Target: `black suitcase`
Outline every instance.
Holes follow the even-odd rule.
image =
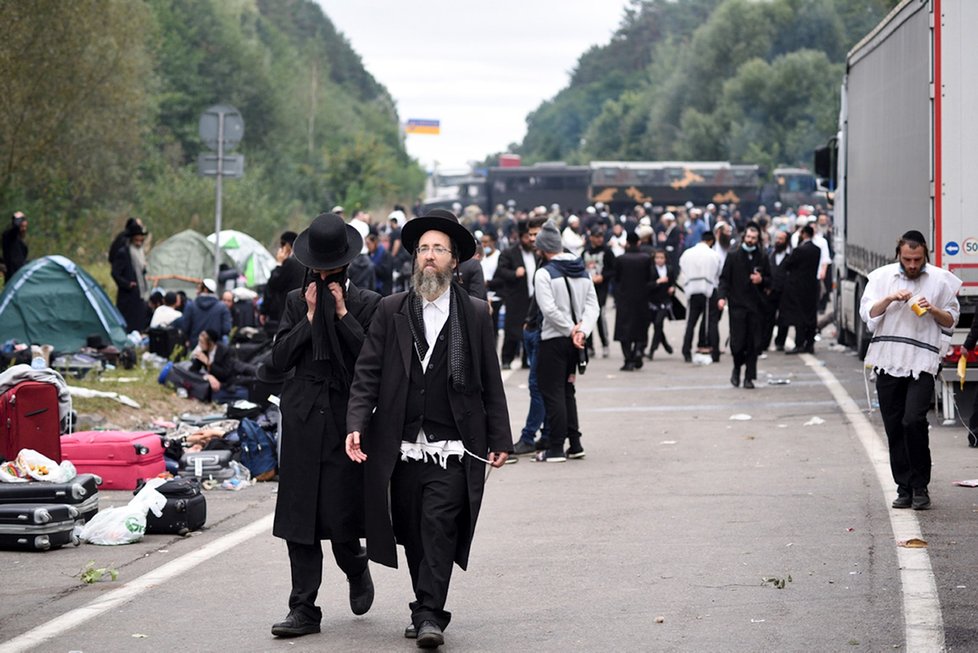
[[[190,532],[198,530],[206,523],[206,500],[203,494],[200,481],[196,478],[176,478],[158,486],[157,490],[166,497],[167,501],[161,516],[157,517],[151,510],[147,512],[146,534],[171,534],[186,535]]]
[[[79,541],[73,532],[78,514],[75,507],[63,504],[50,504],[35,503],[31,504],[0,504],[0,548],[22,550],[44,550],[55,549],[68,544],[78,545]]]
[[[233,477],[235,472],[230,466],[232,458],[232,451],[226,450],[213,449],[204,451],[187,452],[181,457],[178,475],[183,478],[196,478],[204,480],[222,481]]]
[[[184,335],[181,330],[171,326],[166,327],[156,327],[150,328],[147,332],[149,339],[149,352],[169,359],[176,345],[183,345],[184,339]]]
[[[91,519],[99,510],[99,501],[98,486],[101,482],[100,478],[93,474],[81,474],[67,483],[54,483],[35,481],[24,483],[0,483],[0,504],[49,504],[53,503],[71,505],[77,510],[79,523],[84,523]]]

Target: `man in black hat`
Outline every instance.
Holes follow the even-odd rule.
[[[351,610],[358,616],[367,612],[372,604],[374,591],[363,546],[363,469],[349,460],[344,451],[346,412],[354,366],[381,296],[370,290],[357,288],[346,276],[349,263],[359,255],[364,241],[358,231],[336,214],[324,213],[294,240],[293,255],[308,270],[306,284],[289,292],[271,353],[271,372],[294,372],[284,385],[281,396],[282,432],[278,490],[273,535],[287,540],[292,580],[288,617],[272,626],[272,634],[284,638],[320,632],[321,610],[315,604],[322,577],[323,554],[320,540],[330,539],[334,560],[348,578]]]
[[[134,223],[127,230],[127,242],[113,252],[111,274],[117,286],[117,296],[116,305],[126,322],[127,331],[144,331],[148,326],[151,316],[147,302],[149,286],[146,276],[146,259],[143,246],[147,233],[141,225]]]
[[[5,283],[9,281],[20,268],[28,261],[28,247],[25,241],[28,224],[27,218],[22,212],[18,211],[11,216],[11,225],[2,233],[2,252],[4,265]]]
[[[444,642],[443,631],[452,617],[444,608],[454,561],[465,570],[484,489],[486,462],[499,468],[512,450],[508,411],[496,352],[494,332],[487,302],[468,296],[453,276],[459,263],[473,257],[476,242],[449,211],[437,210],[408,222],[402,230],[402,245],[414,255],[413,290],[383,298],[356,364],[347,417],[347,454],[356,462],[365,462],[367,547],[371,560],[392,567],[398,566],[395,542],[404,546],[415,595],[406,637],[416,637],[419,648],[435,648]]]
[[[880,413],[888,440],[891,472],[897,487],[897,495],[892,508],[923,510],[931,507],[928,488],[931,477],[931,460],[927,414],[933,397],[936,375],[940,367],[943,332],[952,332],[960,314],[960,306],[956,295],[963,282],[952,273],[928,263],[929,254],[924,237],[919,231],[912,230],[903,234],[896,247],[896,262],[881,267],[871,272],[860,302],[860,315],[873,335],[864,362],[875,370]]]

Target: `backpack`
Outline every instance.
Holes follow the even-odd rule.
[[[239,423],[238,432],[241,451],[241,463],[247,467],[254,478],[260,481],[270,480],[275,476],[277,463],[275,442],[269,434],[255,421],[249,418],[242,418]]]

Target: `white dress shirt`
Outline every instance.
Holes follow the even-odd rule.
[[[870,310],[877,302],[898,290],[909,290],[915,298],[922,295],[930,304],[950,313],[956,325],[961,311],[956,295],[962,284],[961,280],[947,270],[927,264],[916,280],[907,278],[898,262],[875,269],[870,275],[860,303],[860,315],[873,335],[865,360],[866,364],[891,376],[917,378],[923,372],[935,375],[945,352],[953,326],[944,328],[928,313],[918,317],[910,307],[911,302],[893,301],[880,316],[870,317]]]
[[[525,275],[525,282],[528,288],[528,296],[533,298],[535,289],[533,280],[536,269],[536,260],[535,253],[532,251],[528,252],[521,248],[521,253],[526,274]]]

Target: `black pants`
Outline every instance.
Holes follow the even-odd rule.
[[[744,380],[755,380],[757,376],[757,360],[761,350],[763,334],[763,316],[761,312],[736,308],[731,308],[729,313],[730,329],[730,346],[733,357],[735,370],[739,370],[742,366],[746,366]]]
[[[547,456],[564,456],[564,443],[568,438],[573,449],[580,449],[580,435],[574,382],[578,355],[570,337],[541,340],[538,362],[537,383],[544,402],[547,417],[550,427],[550,444]]]
[[[322,578],[323,554],[321,542],[309,545],[291,541],[287,541],[291,570],[292,588],[289,599],[289,609],[297,611],[305,617],[314,621],[321,621],[322,611],[315,604]],[[348,542],[331,542],[333,555],[338,567],[350,578],[360,576],[367,568],[367,555],[359,540],[353,540]]]
[[[660,345],[664,347],[668,345],[664,331],[664,322],[669,316],[669,309],[660,306],[653,310],[653,317],[652,321],[653,329],[653,334],[650,347],[650,354],[655,352]]]
[[[682,351],[685,358],[691,355],[693,337],[696,330],[697,322],[699,322],[699,329],[697,343],[697,347],[709,347],[715,358],[719,356],[719,321],[720,313],[716,307],[714,298],[701,294],[690,294],[687,299],[688,303],[686,328],[684,336]]]
[[[393,472],[390,489],[392,518],[396,541],[404,547],[416,599],[410,603],[412,623],[419,629],[422,621],[434,621],[444,630],[451,620],[451,613],[444,610],[457,548],[460,521],[467,522],[468,491],[464,463],[457,457],[452,456],[444,470],[438,463],[427,461],[398,461]]]
[[[935,387],[934,376],[923,372],[916,380],[912,377],[894,377],[879,371],[876,384],[880,410],[889,446],[891,473],[900,490],[908,493],[914,489],[922,489],[928,487],[931,477],[931,459],[927,416]]]

